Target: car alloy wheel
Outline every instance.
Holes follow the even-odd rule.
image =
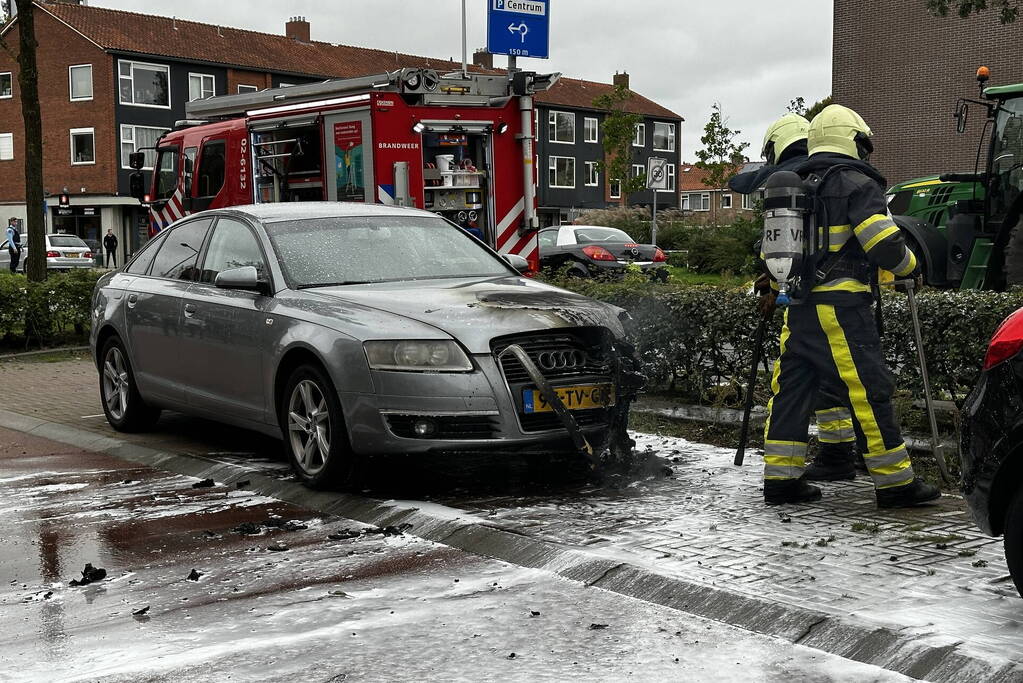
[[[130,393],[130,388],[128,372],[123,353],[119,347],[111,344],[104,358],[102,374],[103,392],[103,397],[110,415],[117,421],[122,421],[128,409]]]
[[[330,456],[331,425],[329,409],[322,389],[313,380],[303,379],[293,389],[289,398],[287,421],[291,448],[295,461],[307,476],[313,477],[324,469]]]

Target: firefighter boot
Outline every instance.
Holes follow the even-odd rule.
[[[879,508],[890,508],[911,507],[928,503],[939,498],[941,494],[938,488],[927,483],[917,476],[911,483],[900,486],[876,490],[877,504]]]
[[[804,478],[810,481],[831,481],[854,480],[856,476],[855,465],[855,458],[852,441],[843,443],[821,443],[819,453],[805,471]]]
[[[795,504],[817,501],[821,498],[821,489],[806,482],[802,477],[798,479],[769,479],[764,481],[764,496],[766,505]]]

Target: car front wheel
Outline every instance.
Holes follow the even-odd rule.
[[[351,487],[356,483],[356,459],[348,443],[340,404],[332,383],[320,367],[304,364],[292,373],[285,388],[281,405],[280,423],[289,460],[300,481],[313,488]]]
[[[153,426],[160,414],[160,410],[146,404],[138,390],[131,365],[125,348],[119,337],[111,337],[104,344],[101,351],[100,380],[100,390],[102,406],[108,422],[114,429],[124,432],[143,431]]]
[[[1023,596],[1023,487],[1017,493],[1007,512],[1004,527],[1004,551],[1009,570],[1018,592]]]

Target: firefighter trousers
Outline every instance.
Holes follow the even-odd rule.
[[[838,405],[849,407],[853,432],[876,488],[888,488],[911,483],[914,474],[891,403],[894,384],[891,373],[886,369],[874,317],[870,306],[838,306],[808,303],[787,308],[781,339],[781,352],[772,377],[773,396],[768,406],[768,419],[765,429],[765,480],[798,479],[804,472],[808,436],[807,427],[820,388],[840,399]],[[825,410],[825,422],[844,421],[843,413],[828,414]]]

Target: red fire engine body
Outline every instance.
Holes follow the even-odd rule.
[[[367,202],[416,207],[439,213],[473,233],[501,253],[521,255],[537,266],[533,93],[551,86],[559,76],[517,72],[511,75],[453,74],[442,76],[428,70],[404,69],[390,73],[358,79],[345,79],[200,100],[185,105],[189,120],[182,121],[156,143],[153,179],[149,191],[151,230],[156,232],[184,216],[200,210],[255,203],[314,200]]]

